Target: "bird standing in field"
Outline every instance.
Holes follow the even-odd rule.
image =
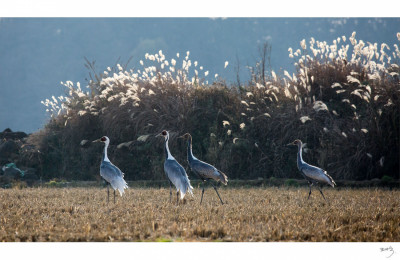
[[[192,171],[196,173],[203,182],[203,186],[201,199],[200,203],[201,205],[203,197],[204,191],[204,186],[206,181],[211,179],[224,184],[227,185],[228,179],[226,175],[222,172],[211,165],[200,160],[193,156],[192,149],[192,136],[188,133],[187,133],[179,138],[184,138],[188,140],[187,153],[187,157],[189,165]],[[219,194],[216,186],[211,182],[210,182],[217,194],[222,204],[224,204]]]
[[[180,198],[183,199],[187,191],[188,192],[193,195],[193,188],[190,184],[189,179],[185,170],[176,160],[170,153],[168,145],[169,135],[168,131],[164,130],[156,136],[163,136],[165,140],[165,146],[166,158],[164,164],[164,170],[169,180],[170,184],[170,201],[171,203],[172,191],[172,184],[174,184],[177,190],[177,205],[179,201],[179,192],[180,194]]]
[[[328,173],[324,170],[315,166],[310,165],[303,161],[302,156],[302,143],[300,140],[296,139],[295,141],[287,145],[298,145],[297,164],[298,168],[305,179],[308,181],[310,189],[308,197],[309,200],[311,193],[311,187],[314,183],[316,184],[320,183],[322,184],[324,183],[334,187],[336,184],[331,176],[327,174]],[[324,199],[325,199],[325,197],[320,187],[318,186],[317,186],[320,192]]]
[[[114,204],[115,202],[115,191],[117,188],[121,196],[123,195],[125,189],[129,188],[127,184],[123,178],[124,177],[124,173],[116,166],[111,163],[107,155],[107,151],[110,141],[110,139],[106,136],[104,136],[99,139],[92,142],[101,142],[105,143],[105,145],[102,157],[102,161],[100,167],[100,174],[103,179],[107,182],[107,202],[109,202],[109,186],[111,185],[114,190]]]

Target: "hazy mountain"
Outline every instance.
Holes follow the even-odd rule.
[[[65,90],[60,81],[80,81],[82,86],[86,86],[87,70],[84,66],[84,57],[96,62],[96,68],[99,73],[109,66],[114,66],[118,60],[123,65],[133,56],[128,68],[139,67],[139,60],[144,59],[145,52],[154,53],[161,49],[168,59],[175,58],[177,52],[181,53],[181,57],[186,55],[186,51],[190,51],[190,59],[197,62],[210,72],[209,78],[210,82],[216,73],[230,82],[236,82],[235,67],[239,59],[241,80],[246,81],[250,77],[245,65],[253,65],[258,57],[258,47],[267,40],[272,46],[271,64],[274,70],[278,72],[282,69],[293,71],[293,60],[288,57],[288,48],[298,49],[300,40],[313,37],[317,40],[330,42],[343,34],[348,38],[353,31],[357,32],[356,38],[371,42],[386,43],[392,48],[394,43],[399,43],[395,34],[400,31],[400,18],[394,18],[239,18],[219,19],[197,18],[68,18],[1,18],[0,23],[0,131],[8,126],[15,131],[33,132],[43,127],[48,117],[40,100],[63,94]],[[224,69],[224,61],[229,61],[228,69]]]

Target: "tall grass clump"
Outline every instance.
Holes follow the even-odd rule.
[[[272,176],[290,176],[287,171],[294,172],[295,162],[294,151],[283,148],[285,144],[297,138],[306,142],[305,157],[310,161],[321,166],[331,172],[338,179],[368,179],[381,177],[385,173],[398,177],[399,159],[399,64],[400,52],[396,43],[392,55],[386,53],[390,48],[384,43],[379,45],[356,40],[354,31],[347,43],[345,36],[336,39],[330,44],[310,39],[308,47],[305,40],[300,41],[301,48],[294,51],[289,47],[289,57],[295,59],[296,74],[291,75],[284,70],[284,77],[278,78],[272,70],[266,83],[252,81],[247,92],[242,97],[242,113],[246,114],[245,120],[249,126],[247,137],[257,137],[257,147],[263,151],[258,158],[259,168],[272,172]],[[351,47],[352,55],[347,53]],[[400,41],[399,32],[397,36]]]
[[[175,137],[189,131],[193,136],[193,149],[196,156],[217,166],[232,179],[249,179],[278,177],[297,178],[295,149],[288,148],[286,144],[298,138],[305,142],[304,156],[307,161],[325,168],[336,179],[364,179],[381,178],[384,174],[398,179],[399,159],[399,49],[396,43],[391,54],[387,53],[390,49],[388,45],[367,43],[356,39],[354,32],[349,39],[343,36],[336,39],[330,44],[311,38],[308,43],[303,39],[298,50],[289,49],[289,57],[294,59],[295,73],[290,74],[286,70],[280,75],[266,67],[271,48],[264,44],[261,61],[249,69],[252,76],[248,83],[234,87],[218,79],[212,82],[211,73],[195,62],[190,61],[188,51],[186,57],[167,59],[161,50],[155,54],[146,54],[140,68],[129,70],[119,65],[97,74],[93,63],[86,61],[92,77],[84,91],[78,83],[68,82],[62,83],[67,90],[66,96],[54,97],[43,101],[51,118],[48,124],[40,131],[30,136],[28,142],[41,152],[36,155],[42,163],[38,165],[45,178],[97,179],[102,147],[81,141],[86,140],[91,141],[105,135],[110,137],[109,157],[126,173],[127,180],[163,179],[163,142],[153,137],[164,129],[170,130],[171,135],[170,148],[175,157],[181,162],[186,161],[186,145]]]
[[[42,156],[44,177],[54,177],[90,179],[97,175],[99,161],[101,157],[101,146],[90,145],[87,149],[80,145],[82,140],[93,140],[103,135],[109,136],[111,140],[109,152],[115,162],[127,175],[130,180],[163,178],[163,142],[153,137],[164,129],[171,130],[171,149],[181,161],[185,160],[184,144],[174,140],[177,135],[187,131],[196,135],[196,142],[195,146],[200,154],[208,155],[211,150],[220,149],[213,144],[213,132],[217,131],[219,124],[226,114],[230,115],[235,113],[238,100],[234,92],[221,82],[206,86],[208,73],[197,61],[193,62],[189,59],[189,51],[183,59],[179,60],[179,54],[168,61],[160,50],[157,54],[145,54],[145,60],[139,62],[144,68],[128,71],[119,64],[114,68],[109,68],[101,74],[94,73],[94,63],[87,62],[87,67],[92,70],[91,79],[85,92],[79,83],[75,84],[69,81],[62,83],[68,91],[66,97],[53,97],[42,102],[46,106],[51,118],[43,130],[31,136],[31,142],[38,146]]]

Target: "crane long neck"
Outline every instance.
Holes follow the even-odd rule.
[[[167,136],[167,138],[165,140],[165,145],[166,159],[173,159],[175,158],[171,155],[168,144],[169,136]]]
[[[106,142],[104,147],[103,156],[103,161],[110,162],[110,161],[107,155],[107,151],[109,144],[110,143]]]
[[[300,143],[298,143],[298,152],[297,161],[298,167],[305,162],[303,160],[302,157],[302,144]]]
[[[196,159],[193,155],[192,150],[192,138],[190,135],[188,139],[187,155],[187,157],[189,162],[190,162]]]

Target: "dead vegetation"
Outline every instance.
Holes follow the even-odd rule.
[[[222,188],[221,195],[227,204],[221,206],[212,188],[206,189],[203,205],[199,205],[200,189],[196,189],[194,198],[189,197],[178,206],[168,203],[169,189],[129,189],[123,197],[118,197],[116,204],[106,202],[106,189],[92,187],[90,188],[33,188],[0,190],[1,225],[0,234],[0,241],[372,241],[400,241],[400,230],[399,217],[400,213],[399,190],[377,189],[334,189],[328,188],[323,191],[329,201],[324,201],[318,192],[312,192],[311,199],[307,200],[307,188]]]

